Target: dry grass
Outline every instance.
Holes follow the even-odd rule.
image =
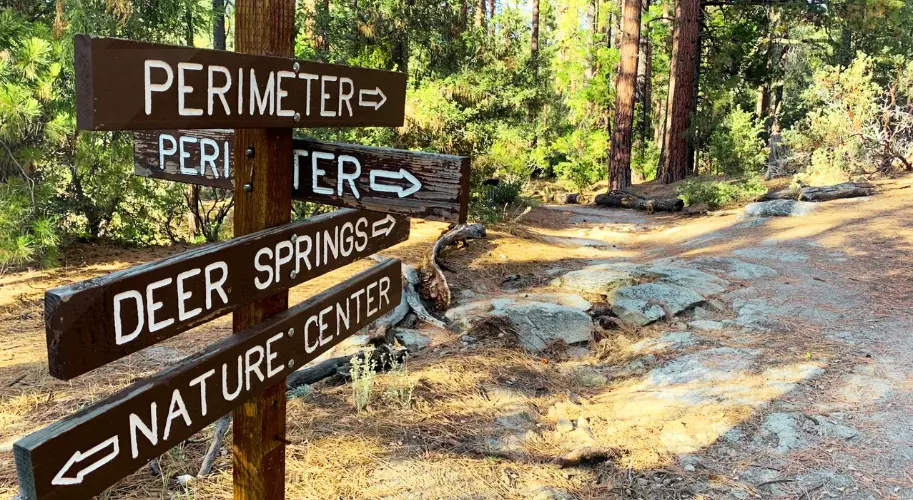
[[[659,337],[673,326],[664,324],[621,332],[604,331],[589,359],[568,359],[566,346],[551,345],[545,357],[528,355],[517,346],[514,326],[499,320],[482,322],[471,333],[479,342],[465,347],[456,335],[440,335],[433,346],[409,359],[409,380],[416,382],[411,406],[379,398],[365,413],[355,413],[349,386],[319,385],[309,395],[288,402],[287,494],[289,498],[529,498],[539,485],[562,489],[583,498],[677,498],[690,494],[697,480],[724,488],[745,485],[732,479],[732,471],[758,457],[721,455],[714,442],[734,425],[757,428],[765,415],[764,405],[775,400],[801,407],[825,402],[845,370],[864,361],[845,346],[823,336],[820,326],[794,319],[786,332],[745,336],[732,331],[702,332],[701,344],[674,353],[677,357],[718,345],[760,350],[757,366],[722,381],[695,381],[669,387],[653,386],[645,372],[670,360],[673,354],[657,351],[646,370],[616,375],[630,361],[643,358],[630,347],[640,340]],[[454,288],[489,295],[502,294],[504,277],[520,274],[525,292],[548,288],[548,268],[579,269],[594,260],[651,260],[659,257],[715,255],[754,245],[762,238],[814,240],[821,246],[807,249],[815,268],[851,276],[842,286],[867,299],[858,316],[888,318],[913,295],[913,272],[907,261],[913,249],[913,216],[907,179],[899,180],[868,204],[836,203],[830,209],[803,219],[770,220],[762,227],[734,231],[731,239],[709,241],[698,248],[691,243],[737,223],[734,216],[694,217],[659,215],[640,223],[636,213],[615,224],[589,219],[585,212],[536,208],[517,223],[489,227],[489,237],[447,252],[444,259],[460,272],[447,276]],[[102,246],[80,246],[69,254],[66,267],[0,276],[0,436],[7,446],[18,436],[44,426],[102,398],[231,332],[230,319],[225,317],[67,383],[47,376],[41,300],[44,290],[178,252],[184,249],[127,250]],[[170,479],[197,469],[212,431],[211,427],[159,460],[164,476],[156,477],[145,467],[109,490],[102,498],[163,498],[179,492]],[[880,447],[879,429],[860,426],[870,439],[863,447],[848,448],[837,442],[790,456],[784,474],[829,465],[842,454],[864,457]],[[411,240],[383,253],[419,264],[446,225],[414,220]],[[188,498],[231,498],[231,456],[218,458],[212,476],[192,483]],[[622,451],[617,458],[563,470],[551,464],[554,457],[590,442]],[[291,290],[290,302],[296,303],[372,265],[362,261]],[[685,475],[675,459],[689,452],[714,456],[716,468]],[[17,488],[12,454],[0,454],[0,495],[11,496]],[[567,247],[550,238],[599,238],[619,248]],[[602,387],[584,384],[577,370],[597,370],[610,380]],[[885,474],[865,472],[858,481],[881,489]],[[809,366],[826,366],[826,374],[811,381],[802,378]],[[394,380],[378,374],[373,391],[381,395]],[[854,259],[840,263],[827,259],[826,251],[841,250]],[[572,421],[576,428],[563,434],[555,429],[560,417]],[[892,354],[873,345],[873,356]]]

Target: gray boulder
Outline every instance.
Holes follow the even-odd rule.
[[[704,269],[714,273],[723,273],[727,278],[746,280],[752,280],[762,278],[777,276],[779,273],[771,267],[746,262],[741,260],[729,257],[700,257],[691,262]]]
[[[592,318],[583,311],[590,308],[588,302],[578,296],[571,296],[567,294],[550,294],[534,295],[530,294],[527,298],[515,296],[473,302],[448,310],[445,316],[454,328],[460,331],[468,331],[478,322],[490,317],[500,317],[508,319],[516,328],[521,345],[528,349],[537,351],[543,349],[554,340],[562,340],[568,344],[575,344],[589,341],[593,325]],[[553,300],[561,300],[564,304],[531,300],[531,298],[549,298]]]
[[[704,301],[704,297],[685,287],[672,284],[654,283],[646,283],[618,289],[609,295],[608,300],[614,313],[625,323],[637,326],[643,326],[665,317],[667,310],[669,314],[675,315]]]
[[[613,263],[589,266],[581,270],[569,272],[551,281],[550,286],[576,292],[598,295],[605,295],[618,288],[635,284],[643,276],[638,265],[631,263]]]
[[[532,350],[542,350],[550,343],[557,340],[562,340],[568,344],[588,342],[593,328],[593,322],[589,315],[577,309],[553,303],[516,301],[511,303],[501,304],[492,311],[491,315],[507,318],[516,327],[520,342],[525,348]]]
[[[752,203],[745,206],[744,211],[745,216],[763,217],[786,216],[805,216],[817,209],[818,205],[815,203],[792,200],[772,200]]]
[[[417,329],[397,328],[394,333],[395,338],[404,346],[411,349],[416,349],[416,350],[424,348],[431,344],[432,339],[422,334]]]

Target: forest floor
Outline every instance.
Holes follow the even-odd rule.
[[[487,237],[448,251],[443,258],[457,273],[447,273],[458,304],[527,293],[555,293],[551,281],[566,272],[623,262],[677,266],[717,275],[726,285],[701,308],[642,327],[598,332],[589,346],[529,353],[495,325],[460,333],[416,325],[432,344],[410,355],[408,366],[412,398],[388,397],[388,388],[403,383],[390,375],[377,375],[369,410],[356,413],[350,385],[319,384],[290,398],[288,407],[287,498],[535,498],[539,499],[668,498],[913,498],[913,176],[882,183],[881,192],[869,198],[827,202],[808,216],[745,220],[735,211],[699,216],[656,214],[582,206],[540,206],[517,220],[489,227]],[[0,460],[0,497],[11,498],[17,491],[12,442],[173,363],[231,332],[228,316],[66,383],[48,376],[42,303],[44,290],[180,252],[186,248],[132,250],[83,244],[70,250],[62,267],[0,276]],[[155,476],[146,466],[107,491],[102,498],[231,498],[230,434],[211,476],[193,481],[185,488],[173,482],[177,475],[197,473],[212,427],[159,459],[163,475]],[[383,253],[418,265],[446,225],[414,220],[410,240]],[[371,265],[362,261],[291,290],[290,303],[296,303]],[[574,450],[596,451],[602,458],[563,468],[552,463],[554,458]],[[346,342],[328,356],[357,349],[357,342]],[[596,307],[601,297],[585,296]]]

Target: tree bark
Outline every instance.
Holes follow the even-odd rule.
[[[485,27],[487,22],[486,9],[486,0],[478,0],[476,4],[475,21],[476,25],[480,27]]]
[[[698,32],[696,40],[696,45],[694,63],[694,77],[692,87],[692,97],[690,115],[692,118],[697,116],[699,101],[699,84],[701,73],[702,49],[702,36],[704,29],[704,8],[701,7],[699,13]],[[696,175],[697,151],[695,147],[696,142],[700,137],[699,132],[695,126],[690,126],[692,132],[689,140],[686,141],[686,175]]]
[[[611,191],[607,193],[598,194],[594,200],[597,205],[621,208],[629,208],[648,211],[648,212],[661,211],[668,211],[672,212],[681,211],[684,207],[683,199],[675,198],[662,199],[656,198],[646,198],[632,193],[621,191]]]
[[[540,5],[540,0],[532,0],[532,13],[531,36],[531,44],[530,49],[531,59],[535,62],[537,60],[539,51],[539,39]]]
[[[700,0],[679,0],[676,9],[675,21],[676,25],[673,47],[673,54],[670,75],[669,97],[670,107],[667,119],[667,129],[665,143],[665,156],[662,168],[661,182],[668,184],[682,180],[687,175],[688,133],[690,128],[693,94],[693,87],[695,79],[695,60],[697,56],[700,7]]]
[[[649,37],[641,35],[641,52],[639,55],[639,65],[640,90],[639,95],[642,106],[641,110],[640,133],[640,158],[644,157],[646,149],[646,144],[652,133],[651,123],[652,111],[652,43]],[[650,2],[645,5],[646,9]]]
[[[609,190],[620,190],[631,186],[631,150],[632,142],[638,59],[640,36],[641,0],[626,0],[623,16],[619,71],[616,83],[615,110],[611,144],[609,183]]]
[[[596,33],[596,19],[597,11],[596,0],[588,0],[585,16],[585,26],[587,58],[586,66],[584,75],[586,80],[592,79],[595,74],[595,67],[594,63],[595,59],[594,54],[593,40]]]
[[[213,21],[212,23],[213,49],[218,50],[226,50],[225,10],[224,0],[212,0],[212,11]]]

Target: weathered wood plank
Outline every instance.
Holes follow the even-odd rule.
[[[466,157],[320,141],[296,137],[293,141],[292,199],[407,215],[420,218],[460,223],[465,222],[468,208],[470,160]],[[199,131],[183,130],[163,130],[134,133],[134,162],[136,175],[229,189],[234,187],[235,168],[232,159],[234,151],[233,132],[216,130]],[[239,182],[242,186],[251,180],[251,170],[240,168]]]
[[[69,379],[219,317],[244,303],[260,300],[406,240],[409,234],[409,219],[373,212],[345,209],[227,241],[203,246],[178,255],[48,291],[45,295],[45,316],[50,373],[55,377]]]
[[[22,499],[88,499],[183,441],[241,404],[278,385],[284,396],[285,377],[297,367],[307,364],[343,340],[393,309],[401,301],[400,261],[389,260],[261,323],[230,336],[157,375],[138,382],[96,404],[15,442],[14,451]],[[262,434],[264,441],[276,437]]]
[[[217,128],[402,126],[404,117],[406,76],[396,72],[298,60],[288,57],[276,57],[277,51],[267,55],[233,52],[78,35],[75,39],[77,128],[81,130],[140,130],[179,128],[206,129]]]

